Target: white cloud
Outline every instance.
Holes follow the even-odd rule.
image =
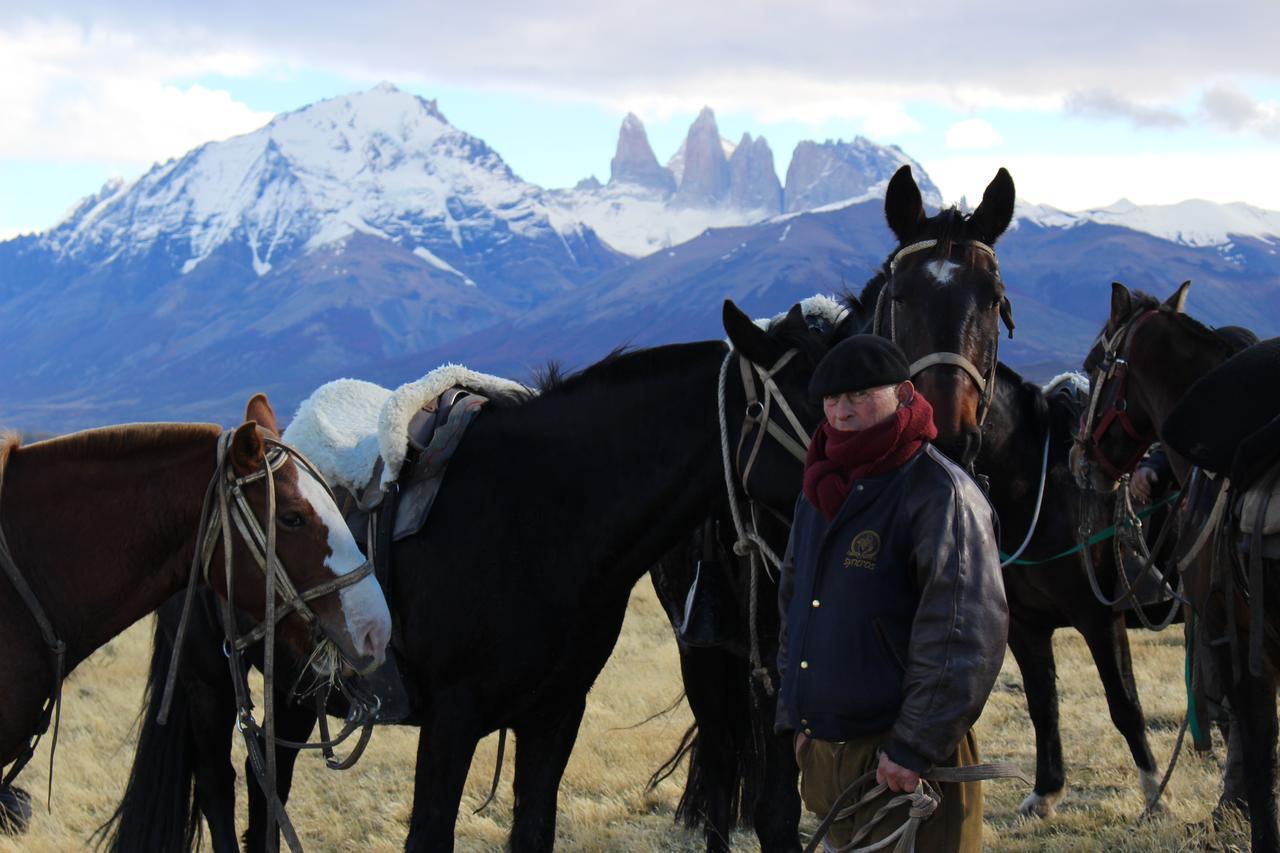
[[[948,149],[974,150],[994,148],[1003,141],[1001,136],[991,124],[981,119],[974,118],[961,121],[952,125],[946,132],[944,139],[944,144]]]
[[[1006,156],[977,154],[927,161],[923,164],[948,201],[957,201],[962,194],[976,199],[1000,166],[1008,168],[1016,184],[1018,199],[1032,203],[1048,203],[1059,208],[1073,211],[1109,205],[1123,196],[1136,204],[1172,204],[1192,197],[1222,203],[1241,201],[1273,210],[1280,210],[1280,175],[1275,168],[1275,150],[1259,148],[1225,156],[1219,152],[1187,153],[1136,153],[1111,156],[1013,154]]]
[[[0,29],[0,116],[0,158],[106,162],[141,165],[179,155],[202,143],[255,129],[271,118],[235,101],[229,94],[197,85],[179,86],[165,81],[211,73],[239,75],[261,70],[263,63],[247,53],[216,48],[198,36],[175,36],[172,40],[146,41],[136,36],[105,28],[83,28],[64,22],[23,24],[12,30]]]
[[[604,4],[588,0],[492,0],[488,4],[438,3],[427,14],[418,0],[391,0],[362,7],[358,16],[337,0],[282,0],[264,5],[256,0],[225,0],[218,4],[175,4],[167,0],[120,0],[112,3],[60,0],[61,13],[86,26],[145,34],[150,43],[196,42],[204,52],[215,46],[341,72],[358,78],[526,88],[604,101],[640,95],[661,99],[696,93],[695,100],[727,100],[701,84],[717,76],[761,113],[803,114],[826,119],[848,117],[851,98],[860,105],[916,92],[938,102],[972,107],[1020,105],[1060,106],[1069,93],[1111,90],[1142,103],[1179,99],[1209,79],[1275,79],[1280,67],[1273,36],[1280,28],[1280,4],[1227,0],[1212,4],[1170,4],[1153,0],[1084,0],[1061,8],[1012,0],[987,0],[978,14],[964,4],[886,4],[871,0],[810,0],[794,4],[747,2],[727,13],[723,3],[710,0],[653,0],[645,4]],[[10,0],[7,19],[44,15],[48,0]],[[884,122],[885,111],[855,107],[857,115]],[[767,85],[771,80],[800,81],[800,86]]]

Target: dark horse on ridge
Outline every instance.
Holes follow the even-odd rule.
[[[54,664],[38,623],[9,576],[0,570],[0,726],[0,768],[22,758],[31,739],[41,728],[42,707],[57,691],[57,676],[67,674],[96,649],[188,585],[207,487],[215,477],[250,477],[262,469],[276,435],[274,418],[264,396],[251,399],[244,423],[228,435],[228,471],[217,467],[221,428],[200,424],[133,425],[92,430],[22,446],[14,436],[0,436],[0,564],[6,550],[66,651],[61,666]],[[304,592],[355,571],[364,561],[327,492],[289,458],[275,470],[276,551],[295,587]],[[319,633],[313,634],[295,611],[279,622],[279,638],[295,654],[306,660],[317,640],[333,644],[361,670],[381,661],[390,635],[390,616],[374,578],[367,577],[311,601]],[[264,615],[265,582],[240,535],[233,535],[235,564],[244,567],[234,580],[234,604],[260,622]],[[243,485],[249,505],[260,520],[267,513],[266,479]],[[205,581],[213,590],[228,591],[221,543],[217,545]],[[28,799],[16,788],[0,790],[0,796],[13,803]],[[223,640],[221,633],[207,639],[207,651],[214,652]],[[15,813],[17,828],[21,830],[25,815]],[[10,822],[0,810],[0,829]]]
[[[666,346],[611,356],[529,400],[492,400],[459,447],[424,529],[395,544],[388,596],[398,639],[393,643],[412,703],[408,724],[420,726],[413,805],[406,850],[450,850],[462,791],[477,741],[501,727],[516,733],[515,805],[510,845],[516,851],[551,849],[555,836],[557,790],[585,708],[586,695],[617,640],[631,588],[639,577],[720,505],[725,488],[717,403],[718,374],[731,353],[717,341]],[[831,334],[810,329],[797,307],[765,333],[728,302],[724,327],[740,353],[797,353],[774,377],[791,406],[816,424],[817,412],[805,393],[812,369],[831,344]],[[159,785],[190,792],[192,778],[160,778],[166,746],[156,743],[144,755],[140,743],[129,784],[139,795],[121,804],[120,826],[173,825],[152,806],[144,791]],[[790,512],[799,487],[794,458],[767,442],[756,463],[752,495],[781,514]],[[189,825],[170,838],[141,842],[148,849],[183,849],[194,832]],[[729,382],[726,391],[726,412],[741,413],[746,405],[741,383]],[[186,740],[196,735],[172,723],[158,737]],[[735,413],[728,425],[730,446],[737,446],[742,424]],[[120,850],[140,842],[118,837]]]

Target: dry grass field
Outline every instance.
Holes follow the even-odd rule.
[[[701,849],[700,839],[672,823],[684,772],[647,795],[643,782],[671,752],[691,719],[685,704],[641,726],[635,725],[671,704],[680,691],[675,645],[649,582],[643,579],[636,589],[621,641],[589,699],[586,718],[561,788],[558,849],[576,851],[692,851]],[[1070,792],[1057,817],[1049,821],[1021,821],[1015,809],[1027,791],[1019,782],[992,782],[987,789],[987,848],[995,851],[1201,850],[1207,839],[1187,832],[1186,824],[1204,819],[1217,796],[1217,762],[1185,751],[1170,787],[1168,816],[1139,826],[1135,819],[1143,807],[1129,753],[1109,721],[1102,692],[1083,642],[1066,630],[1057,639],[1062,716]],[[67,682],[51,815],[45,810],[47,744],[20,779],[35,796],[37,811],[30,834],[15,840],[0,839],[0,853],[83,850],[93,830],[113,809],[127,775],[150,642],[150,620],[144,620],[81,666]],[[381,729],[358,767],[342,774],[326,770],[313,752],[300,759],[290,812],[308,851],[394,851],[402,847],[411,802],[416,729]],[[1139,685],[1157,761],[1166,762],[1181,720],[1183,704],[1181,631],[1176,627],[1162,634],[1132,633]],[[977,731],[985,759],[1013,761],[1031,772],[1034,760],[1033,740],[1017,669],[1010,656]],[[459,850],[500,850],[511,817],[510,754],[499,799],[480,817],[469,813],[485,796],[496,750],[496,736],[479,746],[458,826]],[[1217,835],[1211,845],[1218,850],[1247,846],[1242,832]],[[738,832],[737,849],[757,850],[753,834]],[[816,821],[808,816],[801,828],[812,829]]]

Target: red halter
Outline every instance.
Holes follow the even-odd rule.
[[[1091,381],[1091,400],[1079,430],[1088,436],[1084,443],[1092,457],[1107,476],[1117,480],[1134,469],[1142,459],[1147,449],[1158,437],[1153,433],[1148,435],[1137,430],[1129,416],[1126,393],[1129,363],[1128,358],[1137,329],[1151,316],[1159,312],[1155,309],[1148,309],[1124,325],[1107,345],[1103,359]],[[1113,465],[1102,453],[1101,442],[1114,422],[1118,422],[1126,434],[1138,443],[1137,449],[1120,465]],[[1114,378],[1108,401],[1096,426],[1089,430],[1097,405],[1103,394],[1103,388]],[[1117,352],[1123,344],[1125,351],[1122,357]]]

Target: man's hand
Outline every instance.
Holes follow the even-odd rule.
[[[877,783],[886,784],[891,791],[907,793],[915,790],[921,778],[919,774],[896,763],[882,752],[879,757],[879,765],[877,769],[876,778]]]
[[[800,750],[807,741],[806,736],[801,732],[796,732],[794,743],[794,751],[798,761]]]
[[[1158,476],[1154,470],[1146,466],[1139,466],[1131,476],[1129,487],[1131,494],[1143,503],[1149,503],[1152,497],[1152,493],[1158,481]]]

